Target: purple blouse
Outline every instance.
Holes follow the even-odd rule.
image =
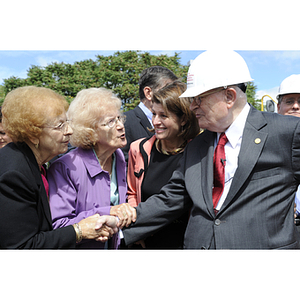
[[[102,169],[92,149],[86,150],[80,148],[76,148],[61,157],[52,164],[47,173],[49,185],[49,202],[51,210],[54,229],[77,223],[83,219],[98,213],[101,215],[109,215],[111,207],[110,198],[110,177],[108,172]],[[126,165],[122,151],[118,148],[115,153],[117,178],[119,197],[119,203],[121,204],[126,202],[127,185],[126,180]],[[84,240],[77,246],[80,248],[104,248],[104,243],[93,241],[95,240]],[[109,248],[117,249],[119,243],[118,234],[116,234],[109,241]]]

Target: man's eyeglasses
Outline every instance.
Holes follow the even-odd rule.
[[[115,117],[117,118],[112,119],[106,123],[105,124],[101,124],[101,126],[106,126],[110,128],[113,128],[117,123],[119,121],[123,124],[125,123],[126,117],[125,115],[121,115],[119,116]]]
[[[195,102],[199,107],[201,104],[201,98],[203,98],[207,96],[211,95],[215,93],[217,93],[223,90],[226,90],[227,89],[226,85],[225,87],[221,87],[216,89],[205,92],[202,94],[192,98],[192,100],[191,104],[194,100]]]

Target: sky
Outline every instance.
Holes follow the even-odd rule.
[[[21,1],[12,0],[4,4],[3,13],[0,19],[1,40],[0,47],[0,84],[3,84],[3,79],[13,76],[26,79],[28,69],[33,65],[45,66],[54,62],[72,63],[87,59],[95,59],[96,54],[109,55],[116,51],[135,50],[147,51],[153,54],[173,54],[180,51],[181,63],[186,64],[206,49],[228,49],[235,50],[242,55],[248,65],[252,77],[257,88],[257,98],[261,99],[263,95],[270,95],[275,101],[280,83],[289,75],[300,73],[300,50],[298,4],[296,0],[287,0],[283,3],[275,1],[256,0],[242,2],[238,0],[216,1],[199,1],[185,0],[179,7],[177,2],[169,0],[152,0],[150,5],[142,6],[138,0],[119,1],[98,1],[86,0],[83,5],[65,0],[53,0],[50,5],[44,5],[35,0]]]
[[[300,51],[283,50],[257,50],[251,51],[247,50],[238,50],[237,52],[244,58],[248,66],[251,75],[257,88],[256,99],[261,99],[264,95],[268,95],[275,100],[278,92],[278,88],[283,79],[293,74],[300,74]],[[119,49],[114,50],[95,50],[91,51],[75,50],[57,50],[53,51],[39,50],[28,50],[24,51],[18,50],[0,51],[0,84],[3,84],[3,80],[13,76],[23,78],[27,78],[27,72],[32,65],[36,65],[45,67],[49,64],[56,62],[61,62],[73,64],[76,61],[91,59],[95,60],[97,54],[102,55],[110,55]],[[149,52],[154,55],[165,54],[174,56],[175,52],[180,53],[180,64],[187,65],[189,61],[194,59],[205,50],[143,50]],[[269,97],[265,97],[264,100],[270,99]]]

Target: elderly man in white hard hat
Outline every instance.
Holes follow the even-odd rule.
[[[278,103],[277,105],[278,113],[284,115],[291,115],[296,117],[300,117],[300,74],[293,74],[283,80],[280,85],[277,97]],[[296,206],[296,219],[295,221],[299,232],[300,230],[300,187],[298,187],[295,200]]]
[[[186,148],[177,170],[175,170],[169,183],[161,189],[160,193],[149,198],[136,208],[137,222],[124,230],[125,243],[129,244],[145,238],[174,220],[186,210],[191,212],[185,235],[184,244],[185,249],[300,249],[299,236],[294,221],[294,199],[297,188],[300,183],[300,118],[288,117],[259,111],[247,103],[247,97],[245,93],[246,83],[252,80],[245,60],[235,51],[206,51],[198,56],[192,63],[189,69],[187,81],[188,86],[186,92],[180,97],[188,97],[192,99],[191,108],[197,116],[200,127],[206,130],[191,141]],[[286,118],[290,118],[288,127]]]

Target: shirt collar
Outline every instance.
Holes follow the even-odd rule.
[[[87,149],[77,148],[80,154],[81,154],[82,160],[87,170],[91,177],[93,177],[99,174],[103,171],[100,164],[94,151],[94,149]]]
[[[151,125],[152,125],[152,112],[146,107],[144,103],[140,102],[139,105],[138,105],[147,117]]]
[[[246,121],[248,115],[250,110],[250,105],[247,103],[241,112],[231,125],[225,132],[229,142],[233,148],[235,148],[241,138],[242,137]],[[219,140],[220,133],[218,133],[218,138]]]

